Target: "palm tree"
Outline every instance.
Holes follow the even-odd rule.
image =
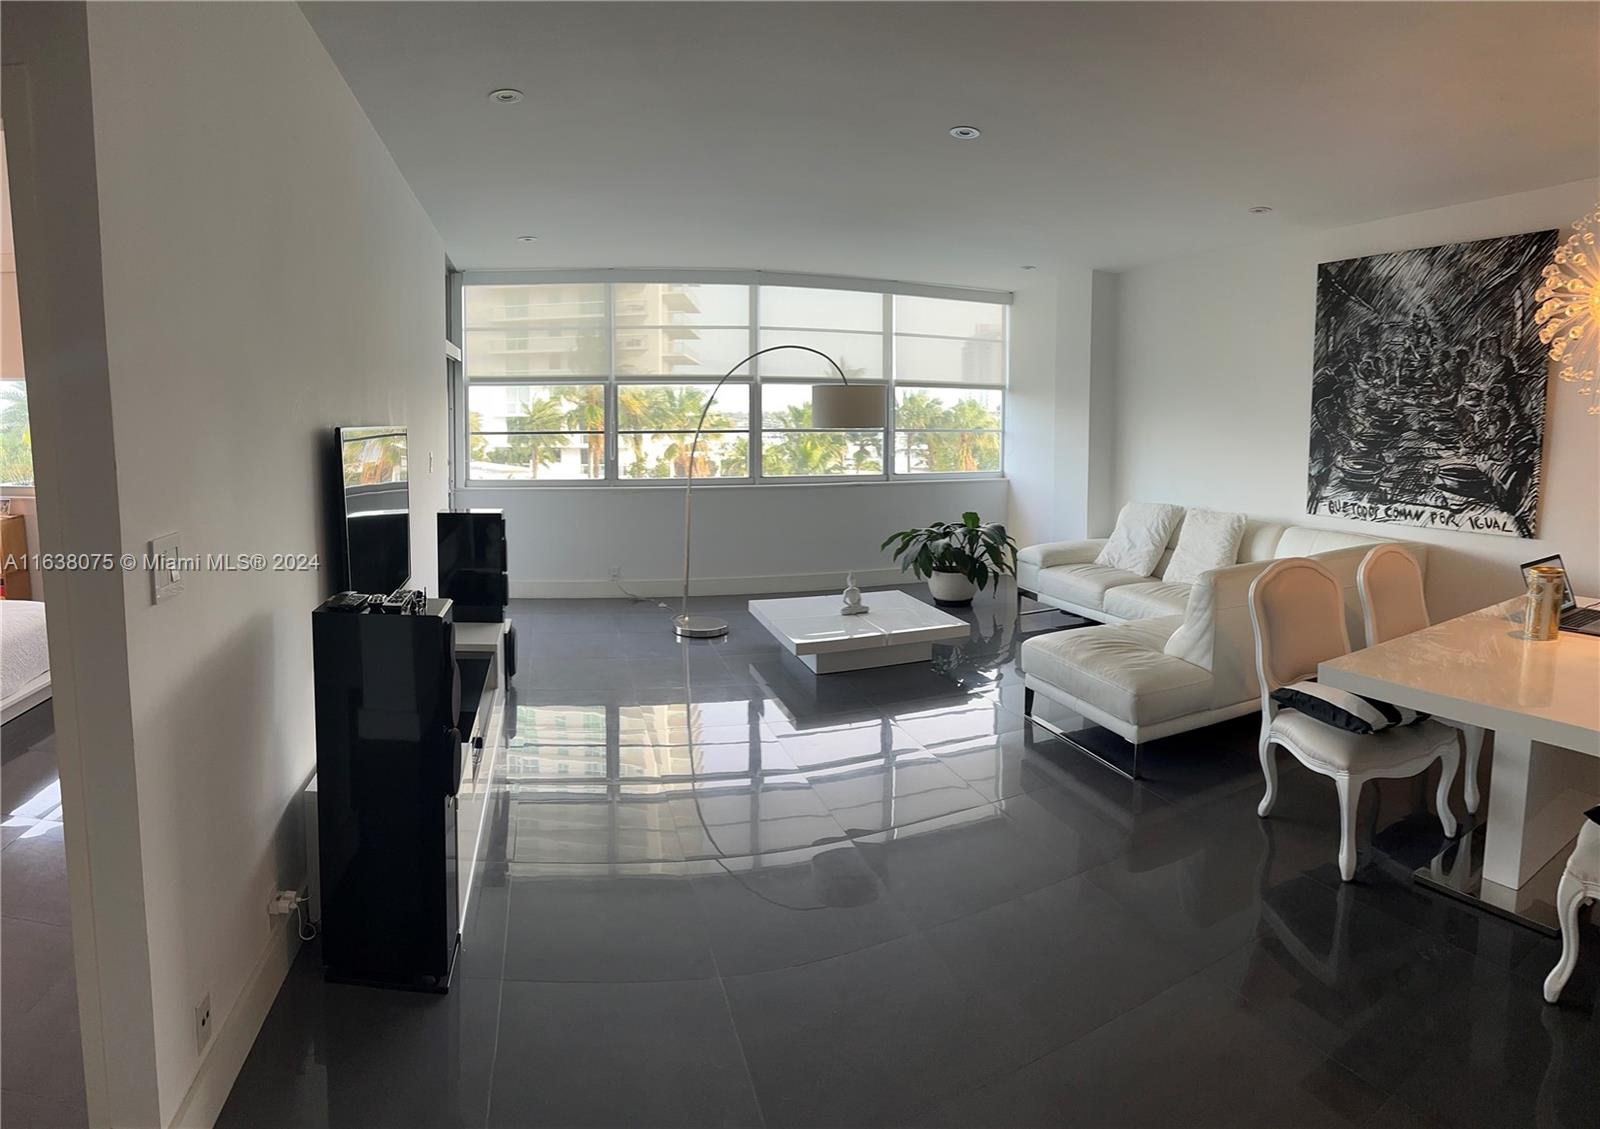
[[[906,396],[896,405],[895,414],[896,438],[903,450],[907,470],[933,469],[934,456],[932,450],[933,430],[942,426],[947,413],[942,403],[928,392],[919,390]]]
[[[586,433],[586,457],[588,465],[588,478],[600,478],[604,472],[605,389],[599,385],[583,385],[570,387],[564,386],[550,389],[552,398],[559,397],[572,403],[562,417],[567,430]]]
[[[812,426],[812,407],[808,402],[791,405],[777,413],[778,427],[782,429],[776,440],[763,445],[763,473],[772,476],[819,476],[843,472],[850,445],[849,437],[843,433],[805,430]],[[871,455],[865,449],[856,452],[852,461],[858,469],[865,469],[863,455]]]
[[[509,465],[527,465],[532,477],[537,478],[539,470],[558,461],[561,453],[567,446],[567,438],[561,431],[566,414],[561,401],[552,396],[531,401],[523,414],[507,418],[507,430],[524,433],[508,435],[504,446],[489,450],[486,454],[487,461]]]
[[[623,473],[628,477],[686,477],[694,430],[699,422],[711,389],[696,385],[632,385],[619,389],[619,433],[626,436],[633,458]],[[713,404],[713,410],[707,413],[694,467],[695,477],[735,473],[742,477],[748,469],[731,470],[724,467],[748,467],[748,441],[743,442],[742,455],[731,453],[718,459],[715,454],[720,437],[710,433],[740,428],[744,424]],[[665,443],[653,464],[647,464],[646,438],[657,444]]]
[[[747,434],[734,437],[720,458],[718,473],[724,477],[746,477],[749,473],[749,440]]]
[[[657,418],[661,390],[659,386],[647,385],[625,385],[618,388],[618,424],[619,438],[626,436],[632,460],[622,472],[625,477],[647,477],[645,442],[645,434],[641,429],[647,422]]]
[[[968,395],[949,406],[923,390],[906,395],[896,407],[897,442],[904,456],[907,469],[934,472],[965,472],[999,469],[999,416],[976,396]]]
[[[956,403],[950,411],[949,427],[957,429],[944,437],[953,442],[946,466],[939,468],[965,472],[999,469],[1000,442],[998,433],[999,421],[997,415],[976,398],[966,397]]]

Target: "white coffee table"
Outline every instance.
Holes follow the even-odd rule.
[[[837,595],[749,601],[748,610],[792,653],[818,674],[929,661],[934,641],[968,638],[969,624],[905,593],[892,590],[861,593],[869,612],[849,617],[839,613],[843,598]]]

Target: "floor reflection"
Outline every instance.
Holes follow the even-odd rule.
[[[727,640],[678,644],[659,610],[617,602],[513,602],[528,658],[516,681],[515,724],[496,788],[492,859],[465,926],[456,988],[441,1002],[323,984],[308,950],[281,995],[219,1125],[907,1124],[1587,1125],[1600,1098],[1599,940],[1556,1010],[1539,1003],[1538,984],[1556,953],[1549,940],[1421,894],[1408,880],[1415,837],[1395,833],[1417,808],[1408,781],[1368,791],[1357,883],[1337,881],[1337,806],[1324,778],[1286,765],[1273,820],[1254,816],[1260,785],[1253,718],[1151,744],[1143,782],[1127,781],[1022,720],[1016,608],[1009,597],[979,601],[969,641],[937,648],[933,663],[818,677],[780,649],[733,597],[703,601],[732,625]],[[1021,632],[1068,628],[1071,618],[1052,613],[1023,618]],[[1062,720],[1093,742],[1116,740],[1076,719]]]

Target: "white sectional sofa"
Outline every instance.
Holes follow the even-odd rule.
[[[1333,571],[1344,585],[1352,641],[1364,638],[1355,566],[1380,539],[1358,534],[1248,519],[1234,564],[1202,572],[1194,583],[1170,583],[1162,579],[1182,532],[1175,529],[1153,576],[1147,576],[1094,564],[1106,538],[1028,546],[1018,553],[1018,591],[1041,602],[1101,622],[1100,626],[1053,632],[1025,639],[1020,654],[1027,712],[1032,718],[1035,694],[1040,694],[1134,744],[1134,775],[1138,774],[1140,744],[1257,711],[1260,705],[1247,594],[1252,581],[1273,559],[1311,556]],[[1426,568],[1425,546],[1403,545]]]

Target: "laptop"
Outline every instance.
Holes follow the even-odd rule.
[[[1557,554],[1522,564],[1521,568],[1525,583],[1528,578],[1528,570],[1537,565],[1553,565],[1563,570],[1563,594],[1559,624],[1561,630],[1596,636],[1600,636],[1600,605],[1579,607],[1566,572],[1561,556]]]

